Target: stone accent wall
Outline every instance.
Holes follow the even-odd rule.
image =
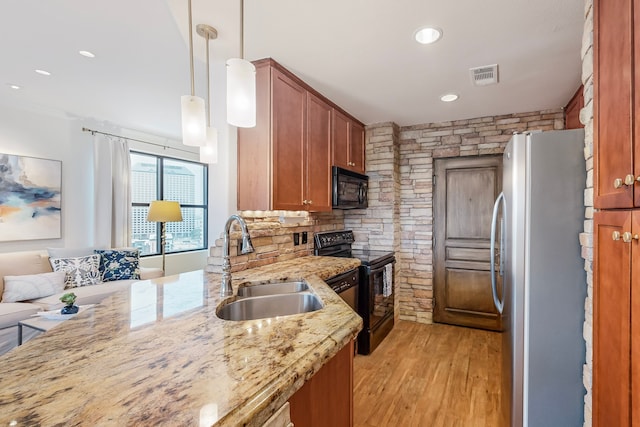
[[[344,214],[340,211],[325,213],[311,213],[301,212],[297,213],[277,211],[243,211],[239,213],[245,220],[252,240],[254,252],[246,255],[242,255],[239,248],[242,238],[241,230],[237,222],[233,222],[232,231],[230,235],[230,260],[233,273],[234,272],[288,260],[304,256],[313,255],[314,245],[314,233],[328,231],[344,229]],[[210,247],[210,252],[207,263],[206,272],[221,272],[223,253],[224,235],[222,231],[220,237],[215,242],[215,246]],[[295,232],[307,232],[307,243],[294,246],[293,237]]]
[[[549,110],[478,118],[449,122],[424,124],[399,128],[394,122],[367,126],[367,173],[370,177],[369,208],[365,211],[346,211],[345,216],[345,226],[354,230],[359,245],[386,250],[393,248],[398,259],[396,273],[396,313],[400,319],[428,323],[432,323],[433,299],[433,259],[432,246],[433,224],[433,158],[444,157],[473,156],[502,153],[513,132],[532,130],[555,130],[564,129],[564,114],[562,109]]]
[[[382,123],[366,127],[366,168],[369,178],[368,201],[368,209],[360,210],[346,211],[344,220],[345,228],[353,230],[355,238],[354,248],[368,248],[373,250],[394,251],[396,255],[395,284],[394,315],[398,318],[399,310],[402,299],[408,297],[403,295],[398,287],[398,267],[402,264],[400,246],[401,241],[400,224],[400,162],[399,129],[395,123]]]
[[[594,140],[593,127],[593,0],[585,0],[585,20],[582,45],[582,74],[584,105],[580,113],[580,121],[585,127],[585,155],[587,174],[587,179],[585,195],[585,213],[584,232],[579,236],[582,247],[582,256],[585,260],[585,268],[587,276],[587,297],[585,303],[585,319],[583,333],[586,345],[586,362],[583,369],[583,382],[586,390],[584,412],[584,427],[592,427],[592,378],[593,356],[593,272],[592,268],[593,256],[593,198],[594,194],[593,183],[593,144]]]

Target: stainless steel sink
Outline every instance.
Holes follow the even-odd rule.
[[[275,295],[259,296],[240,299],[224,305],[218,308],[216,315],[223,320],[231,320],[235,321],[250,320],[297,314],[315,311],[323,308],[323,304],[316,295],[308,292],[301,292],[297,293],[292,293]]]
[[[239,288],[237,293],[239,297],[247,297],[295,293],[309,290],[307,283],[299,281],[288,281],[290,282],[269,283],[257,285],[241,287]]]

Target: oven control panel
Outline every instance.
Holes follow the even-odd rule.
[[[341,245],[346,243],[350,244],[355,241],[354,237],[353,232],[349,230],[349,231],[328,232],[324,233],[319,233],[315,234],[316,246],[318,248],[324,248]]]
[[[359,271],[357,268],[346,273],[331,278],[326,280],[326,282],[335,292],[339,294],[352,287],[358,286],[359,280]]]

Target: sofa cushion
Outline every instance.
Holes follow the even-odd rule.
[[[100,255],[100,268],[101,279],[103,282],[120,280],[140,279],[139,260],[139,251],[136,249],[109,249],[105,250],[95,250],[94,252]]]
[[[14,303],[0,303],[0,329],[15,326],[18,322],[27,318],[41,310],[39,306],[34,304],[13,302]]]
[[[96,304],[100,303],[106,298],[112,294],[121,290],[128,288],[131,283],[135,282],[135,280],[123,280],[121,281],[106,282],[97,285],[78,287],[71,290],[77,297],[75,304],[77,305]],[[43,310],[53,310],[61,308],[65,305],[59,300],[63,293],[53,295],[28,301],[39,306]]]
[[[46,251],[24,251],[18,252],[4,253],[0,254],[0,297],[4,290],[4,276],[11,275],[24,275],[44,273],[52,271]]]
[[[63,291],[65,287],[65,282],[66,272],[50,272],[32,275],[4,276],[4,291],[2,297],[2,302],[16,302],[49,296]]]
[[[97,253],[92,255],[72,258],[51,258],[50,262],[54,271],[61,271],[66,272],[65,289],[94,285],[100,282],[99,271],[99,265],[100,257]]]

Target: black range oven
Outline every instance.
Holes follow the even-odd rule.
[[[319,233],[315,234],[315,255],[359,258],[362,264],[359,269],[360,274],[357,309],[355,309],[363,319],[363,329],[358,337],[358,353],[369,354],[376,348],[393,327],[394,323],[394,279],[395,257],[393,252],[380,251],[363,249],[352,249],[351,245],[354,241],[353,231],[342,230],[333,232]]]

